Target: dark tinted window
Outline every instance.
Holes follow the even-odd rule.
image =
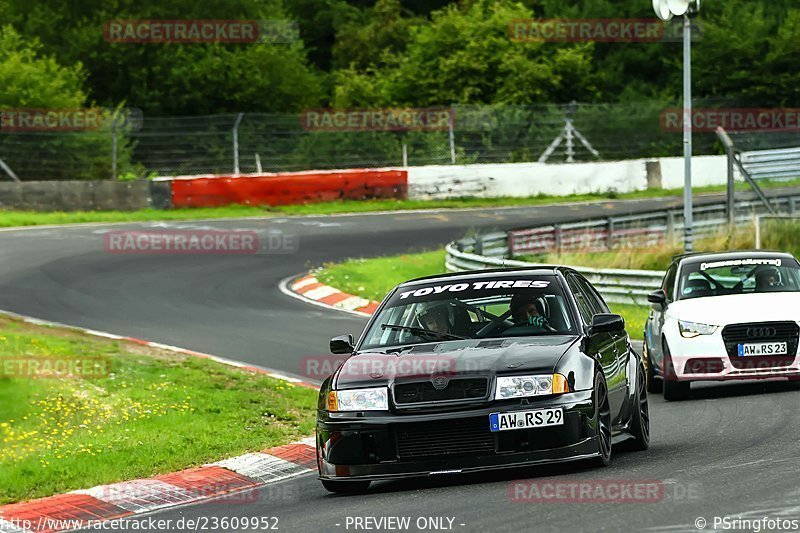
[[[586,293],[584,289],[579,282],[577,277],[571,274],[567,278],[568,285],[575,298],[578,309],[584,323],[591,324],[593,315],[596,314],[595,307],[596,304],[593,304],[590,297]]]
[[[596,290],[585,278],[577,277],[578,283],[586,295],[591,308],[592,308],[593,314],[601,314],[610,313],[610,310],[600,294]]]

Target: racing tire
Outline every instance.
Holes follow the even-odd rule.
[[[654,365],[650,357],[650,353],[647,347],[647,341],[645,341],[643,347],[643,356],[642,358],[646,373],[646,389],[648,393],[659,394],[663,392],[663,380],[656,377]]]
[[[593,467],[605,467],[609,466],[611,462],[612,444],[612,424],[610,407],[607,387],[605,381],[599,373],[595,375],[594,392],[594,407],[595,411],[594,418],[599,455],[590,461]]]
[[[689,396],[690,386],[690,382],[686,381],[677,381],[676,374],[669,349],[665,339],[663,342],[664,364],[663,393],[665,401],[681,401],[686,400]]]
[[[629,446],[630,450],[641,451],[647,450],[650,446],[650,422],[648,398],[648,393],[645,383],[646,371],[640,364],[638,372],[635,396],[635,402],[633,406],[634,411],[632,415],[630,426],[630,434],[634,437]]]
[[[339,494],[358,494],[366,492],[372,482],[368,481],[345,481],[325,480],[321,480],[323,486],[328,492]]]

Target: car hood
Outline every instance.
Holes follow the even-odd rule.
[[[386,386],[396,382],[427,381],[441,375],[452,377],[462,375],[493,376],[497,374],[551,374],[559,360],[579,337],[572,335],[529,338],[452,341],[414,346],[399,353],[388,353],[365,351],[351,356],[336,373],[335,388],[340,390],[364,387]]]
[[[800,321],[800,292],[786,293],[758,293],[705,297],[678,301],[669,305],[666,316],[677,319],[719,326],[737,323],[776,321]]]

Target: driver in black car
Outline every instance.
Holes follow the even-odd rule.
[[[447,304],[438,303],[427,307],[419,316],[422,327],[425,329],[439,333],[451,333],[449,310]]]

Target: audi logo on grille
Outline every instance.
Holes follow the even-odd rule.
[[[444,390],[448,385],[449,381],[447,377],[441,376],[433,378],[432,383],[433,387],[437,390]]]
[[[777,332],[775,328],[771,327],[752,327],[747,329],[746,333],[748,338],[754,339],[757,338],[765,338],[774,337]]]

